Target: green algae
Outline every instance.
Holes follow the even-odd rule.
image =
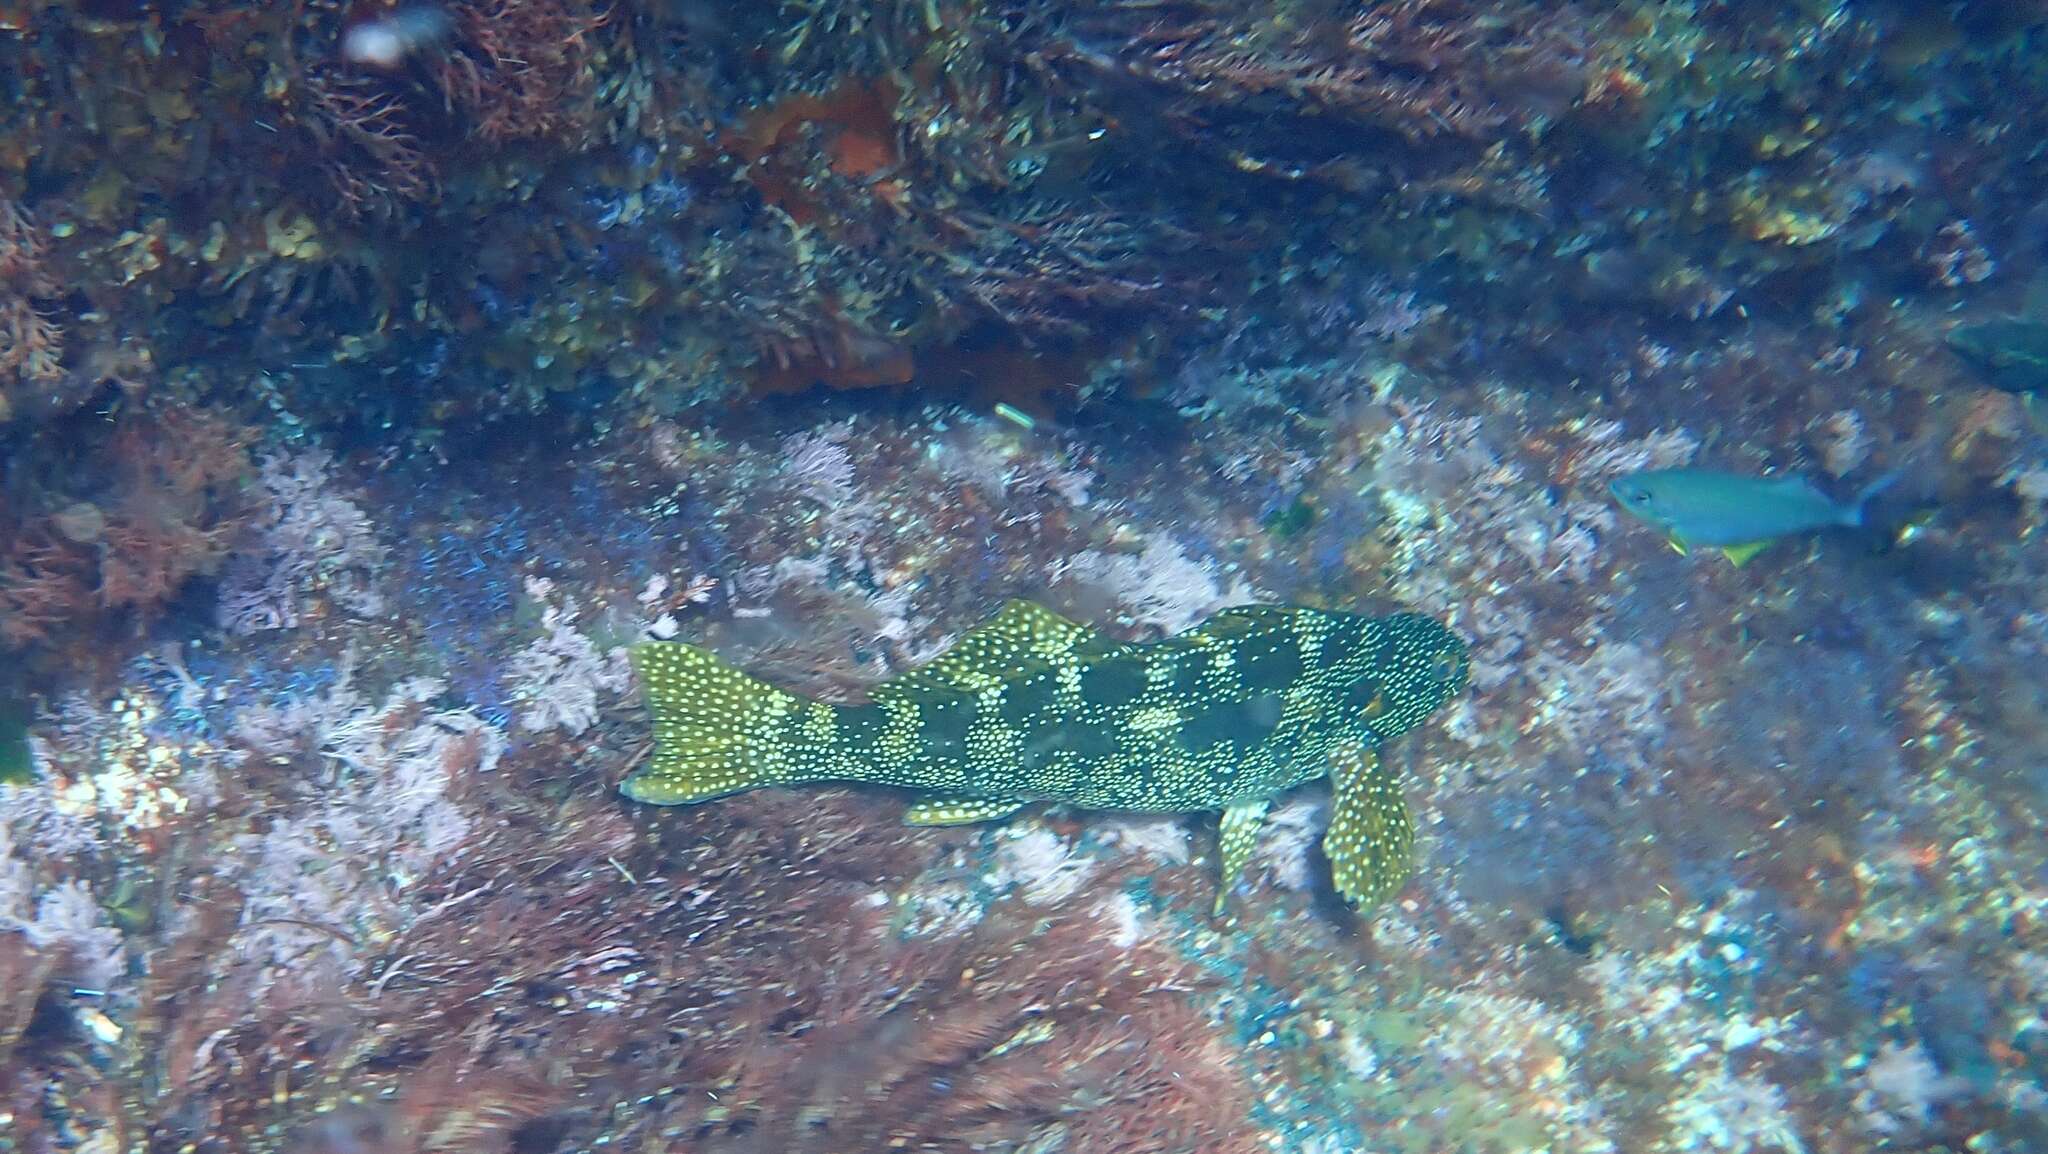
[[[30,712],[26,704],[15,700],[0,699],[0,784],[26,782],[33,776],[33,768],[28,741],[28,727]]]

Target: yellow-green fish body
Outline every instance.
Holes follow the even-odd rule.
[[[1162,812],[1224,810],[1225,889],[1240,869],[1269,800],[1296,785],[1329,774],[1336,788],[1336,808],[1325,844],[1342,894],[1361,903],[1378,900],[1405,879],[1411,832],[1397,786],[1375,756],[1380,744],[1415,726],[1464,685],[1466,646],[1437,621],[1413,614],[1378,617],[1274,606],[1225,610],[1188,632],[1152,644],[1122,644],[1028,602],[1012,602],[992,621],[965,635],[936,661],[877,686],[868,705],[828,705],[775,689],[692,645],[662,642],[640,645],[632,654],[654,721],[657,752],[620,788],[635,801],[686,804],[757,786],[827,781],[878,783],[926,792],[908,819],[926,825],[999,819],[1034,801],[1056,801],[1091,809]]]

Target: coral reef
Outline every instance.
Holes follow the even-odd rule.
[[[165,404],[136,407],[118,417],[111,432],[76,459],[40,461],[9,473],[0,507],[0,645],[17,651],[51,644],[56,639],[122,628],[139,635],[192,578],[216,572],[233,545],[244,511],[239,487],[250,469],[242,429],[220,414]]]
[[[0,300],[0,384],[0,422],[9,421],[36,391],[62,379],[63,333],[39,304],[58,295],[58,288],[42,262],[46,240],[19,206],[0,199],[0,283],[8,286]]]
[[[2048,12],[2035,5],[1059,0],[792,0],[771,4],[471,0],[413,3],[0,4],[0,1151],[913,1150],[2012,1152],[2048,1147],[2048,963],[2041,811],[2048,751],[2048,443],[2038,393],[2048,129]],[[1437,613],[1471,638],[1473,690],[1394,754],[1420,833],[1416,879],[1366,919],[1343,910],[1315,857],[1328,806],[1312,787],[1278,807],[1229,918],[1211,919],[1213,834],[1207,823],[1044,811],[1000,829],[903,829],[900,798],[877,792],[770,792],[657,812],[613,795],[648,739],[617,651],[645,636],[699,641],[776,683],[842,701],[923,660],[1014,595],[1140,639],[1246,600]],[[1608,502],[1616,476],[1685,465],[1808,476],[1839,498],[1879,486],[1869,525],[1783,543],[1740,568],[1674,553]],[[403,17],[425,31],[383,55],[348,52],[350,35]]]
[[[1759,316],[1853,321],[1889,283],[1932,294],[1987,288],[2039,264],[2025,231],[2034,163],[2012,150],[1973,149],[1957,126],[1995,108],[2001,134],[2027,136],[2038,102],[2003,98],[1982,81],[2041,31],[2036,18],[1922,17],[1888,8],[1752,19],[1727,6],[1598,6],[1415,0],[1365,6],[1087,0],[1043,10],[997,4],[791,3],[720,14],[562,0],[463,0],[440,7],[446,34],[389,67],[349,59],[339,45],[377,11],[335,4],[189,6],[169,15],[43,9],[5,44],[14,100],[1,128],[11,372],[77,376],[94,350],[147,348],[159,363],[221,362],[222,372],[263,373],[299,416],[405,425],[422,437],[471,415],[569,409],[624,395],[670,411],[746,389],[961,387],[1022,398],[1089,389],[1090,364],[1118,357],[1131,384],[1174,378],[1217,309],[1350,296],[1344,265],[1460,303],[1443,336],[1523,348],[1565,378],[1611,372],[1639,335],[1696,324],[1723,338]],[[62,84],[41,56],[90,42],[103,66]],[[358,385],[357,365],[418,382],[408,401]],[[1549,337],[1584,309],[1597,336],[1569,348]],[[1840,96],[1872,77],[1896,86],[1890,104]],[[446,267],[427,261],[421,243],[470,256]],[[2000,73],[2022,89],[2040,78],[2016,66]]]

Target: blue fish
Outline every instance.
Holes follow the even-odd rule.
[[[1633,473],[1610,482],[1610,491],[1624,510],[1658,529],[1681,555],[1699,547],[1720,551],[1733,563],[1739,566],[1776,540],[1831,528],[1863,528],[1869,501],[1898,478],[1897,472],[1886,475],[1847,503],[1836,501],[1799,476],[1758,477],[1710,469],[1684,468]]]

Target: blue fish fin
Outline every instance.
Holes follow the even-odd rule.
[[[1005,818],[1024,808],[1025,802],[1003,799],[964,797],[930,798],[911,805],[903,817],[904,824],[915,826],[945,826],[971,824]]]
[[[1223,811],[1219,829],[1221,872],[1219,889],[1214,902],[1213,915],[1221,916],[1230,893],[1239,879],[1256,846],[1257,834],[1270,803],[1266,799],[1231,804]]]
[[[1857,493],[1853,501],[1844,507],[1842,520],[1843,526],[1851,528],[1862,528],[1866,526],[1868,505],[1876,498],[1894,486],[1904,475],[1906,466],[1900,465],[1889,470]]]
[[[1721,551],[1731,564],[1738,567],[1744,565],[1772,542],[1767,540],[1750,542],[1724,547]]]

